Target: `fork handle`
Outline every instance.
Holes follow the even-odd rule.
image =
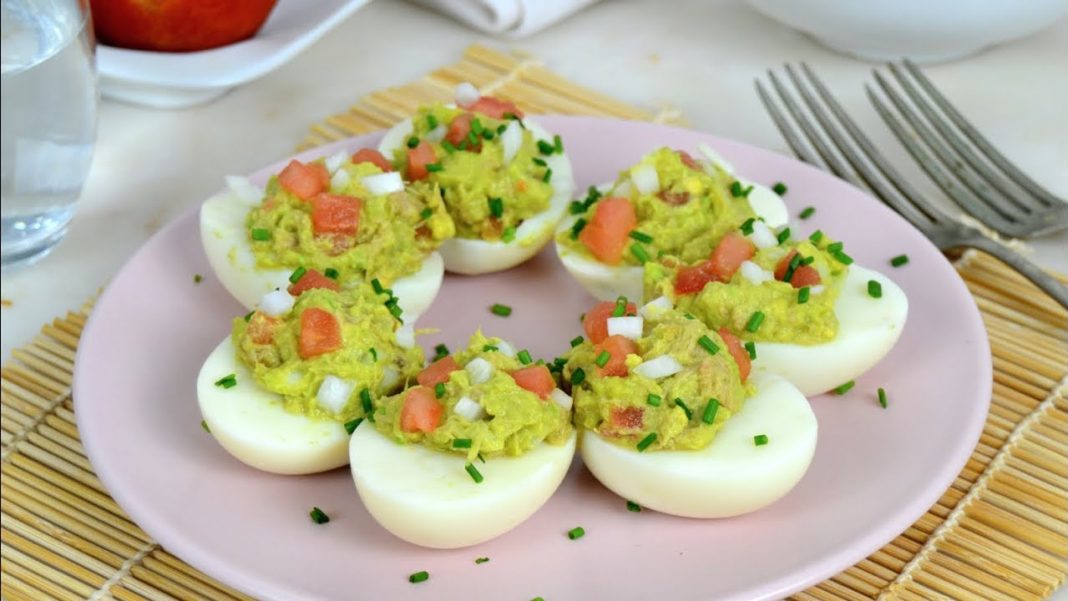
[[[1034,263],[1015,251],[984,236],[979,235],[968,240],[964,245],[980,250],[996,257],[1008,265],[1029,280],[1063,307],[1068,308],[1068,287],[1043,270]]]

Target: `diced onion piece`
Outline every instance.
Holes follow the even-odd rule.
[[[470,377],[471,383],[475,385],[484,383],[490,380],[494,373],[495,368],[490,362],[480,357],[476,357],[470,361],[465,365],[465,369]]]
[[[701,142],[698,146],[699,152],[705,156],[711,163],[727,173],[733,174],[734,170],[733,166],[707,145]]]
[[[753,231],[748,236],[757,247],[762,249],[777,246],[778,242],[776,235],[763,221],[758,219],[753,222]]]
[[[374,196],[380,196],[402,191],[404,187],[400,173],[394,171],[367,176],[362,178],[361,182],[366,189]]]
[[[652,379],[661,379],[676,374],[682,370],[682,366],[675,358],[670,355],[663,355],[644,362],[632,369],[634,373]]]
[[[673,306],[671,301],[665,296],[661,296],[642,306],[639,310],[640,315],[646,319],[653,320],[664,312],[670,310]]]
[[[342,151],[340,151],[325,159],[324,163],[329,173],[333,174],[349,159],[349,155]]]
[[[810,288],[810,294],[818,294],[823,293],[825,289],[824,285],[815,285]]]
[[[652,194],[660,191],[660,184],[656,169],[652,165],[642,164],[631,169],[630,178],[637,190],[642,194]]]
[[[264,191],[250,182],[246,177],[238,176],[226,176],[225,180],[228,188],[238,199],[247,204],[257,204],[264,198]]]
[[[562,390],[558,388],[554,388],[550,394],[550,398],[566,410],[570,411],[573,405],[573,401],[572,397]]]
[[[391,391],[401,383],[400,373],[394,366],[387,366],[383,368],[383,377],[378,390],[385,392]]]
[[[740,264],[740,272],[745,279],[754,284],[760,285],[764,282],[774,280],[774,275],[770,272],[765,270],[755,263],[747,260]]]
[[[287,290],[276,289],[276,290],[269,292],[262,297],[258,307],[261,312],[270,317],[278,317],[290,311],[294,305],[295,299]]]
[[[503,161],[505,165],[509,164],[514,158],[518,152],[523,142],[523,132],[521,127],[516,120],[511,120],[505,129],[501,134],[500,139],[502,144],[503,154]]]
[[[517,351],[513,345],[506,341],[502,340],[495,345],[498,347],[498,351],[507,356],[513,358],[517,355]]]
[[[469,82],[462,82],[456,86],[454,93],[454,100],[457,105],[464,108],[468,107],[478,101],[481,95],[479,91],[474,85]]]
[[[395,332],[395,336],[397,344],[405,348],[411,348],[415,346],[415,337],[414,326],[410,324],[403,324]]]
[[[482,419],[486,414],[484,408],[476,401],[465,395],[460,398],[454,406],[454,412],[458,415],[469,421],[474,421]]]
[[[442,125],[439,125],[428,132],[423,138],[429,142],[434,143],[442,142],[448,130]]]
[[[319,405],[335,414],[340,412],[346,404],[356,384],[351,382],[330,374],[323,379],[316,396]]]
[[[622,316],[620,317],[610,317],[606,320],[607,324],[607,331],[609,336],[620,335],[631,340],[638,340],[642,336],[644,321],[642,317],[636,316]]]
[[[330,185],[331,191],[337,193],[343,191],[348,185],[351,179],[348,173],[345,169],[339,169],[331,176]]]

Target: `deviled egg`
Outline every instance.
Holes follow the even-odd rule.
[[[417,377],[418,384],[397,395],[377,401],[372,421],[364,421],[353,433],[349,449],[351,469],[357,491],[367,510],[383,527],[400,538],[427,548],[458,548],[489,540],[517,526],[545,503],[562,482],[575,452],[576,435],[571,424],[571,398],[556,387],[556,380],[545,365],[532,363],[528,353],[511,354],[508,343],[476,333],[465,350],[433,362]]]
[[[286,285],[296,269],[312,270],[335,278],[343,289],[374,278],[393,291],[409,322],[427,309],[439,290],[445,266],[436,250],[455,230],[436,189],[431,186],[406,190],[401,177],[377,150],[363,149],[350,156],[343,152],[323,160],[304,163],[295,159],[270,180],[264,193],[243,178],[229,178],[229,189],[207,200],[200,211],[201,239],[210,264],[226,289],[249,309],[266,293]]]
[[[265,294],[255,311],[233,320],[232,332],[206,359],[197,378],[197,399],[207,429],[232,456],[257,469],[280,474],[306,474],[332,469],[348,463],[348,431],[373,408],[374,399],[397,391],[423,368],[423,354],[415,344],[413,329],[395,317],[397,299],[385,292],[378,294],[367,284],[338,292],[336,283],[305,274],[297,283],[296,297],[284,289]]]
[[[414,116],[397,124],[383,138],[380,149],[413,184],[412,189],[439,188],[456,227],[456,236],[443,242],[440,250],[447,270],[464,274],[479,274],[504,270],[524,262],[535,254],[550,240],[574,190],[572,169],[561,139],[547,131],[509,102],[482,95],[469,83],[457,87],[455,105],[436,104],[420,108]]]

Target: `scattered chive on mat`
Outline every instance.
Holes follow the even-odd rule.
[[[804,601],[902,600],[955,599],[985,601],[992,599],[1041,600],[1065,580],[1068,569],[1068,360],[1068,314],[1015,273],[988,256],[970,250],[955,264],[980,308],[993,352],[994,380],[991,409],[977,447],[962,472],[934,506],[904,533],[853,567],[792,597]],[[129,520],[97,480],[79,442],[70,390],[75,352],[89,306],[45,325],[37,338],[14,353],[0,371],[0,502],[0,559],[0,596],[10,601],[57,599],[169,600],[173,599],[250,600],[170,555]],[[417,82],[369,95],[345,112],[313,126],[301,149],[387,127],[429,100],[450,100],[453,86],[464,79],[533,113],[600,115],[678,123],[678,115],[642,111],[577,86],[551,73],[532,57],[471,46],[459,63],[440,69]]]

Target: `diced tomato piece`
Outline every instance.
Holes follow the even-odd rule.
[[[301,314],[298,353],[302,359],[306,359],[339,349],[342,344],[340,324],[335,316],[326,310],[313,307],[304,310]]]
[[[751,369],[751,361],[748,353],[743,346],[742,342],[732,333],[724,327],[717,331],[725,343],[729,352],[735,360],[738,366],[741,380],[744,383],[747,379]]]
[[[436,162],[436,155],[433,148],[427,141],[423,140],[414,148],[407,149],[408,161],[408,176],[411,181],[415,181],[423,179],[427,177],[429,173],[425,166]]]
[[[675,192],[668,190],[662,190],[656,194],[662,201],[671,206],[678,206],[683,205],[689,202],[692,196],[687,192]]]
[[[598,345],[595,348],[598,356],[603,350],[609,352],[610,356],[608,362],[604,366],[599,368],[601,374],[608,376],[627,376],[628,370],[625,361],[627,354],[637,354],[638,349],[635,342],[627,338],[620,335],[613,335],[606,338]]]
[[[513,103],[488,96],[481,96],[478,100],[466,108],[471,111],[480,113],[495,119],[504,119],[506,114],[511,114],[523,119],[524,113]]]
[[[387,172],[392,171],[393,167],[389,160],[377,150],[368,148],[362,148],[352,155],[351,160],[354,164],[369,162],[377,166]]]
[[[409,389],[405,394],[400,419],[401,429],[406,432],[420,432],[428,433],[433,432],[439,425],[444,409],[443,405],[436,400],[434,392],[427,388],[419,386]]]
[[[287,290],[292,296],[298,296],[306,290],[318,288],[323,288],[335,291],[339,291],[340,287],[337,281],[327,277],[316,270],[312,269],[308,269],[296,283],[290,285]]]
[[[519,386],[538,395],[541,399],[546,399],[555,387],[555,380],[546,365],[533,365],[512,372],[511,375]]]
[[[314,234],[342,234],[355,236],[358,230],[362,203],[358,198],[350,196],[321,193],[310,199],[312,207],[311,216]]]
[[[612,407],[610,410],[610,419],[615,430],[641,430],[643,426],[644,409],[641,407]]]
[[[711,267],[711,262],[707,260],[693,266],[684,266],[680,268],[676,275],[675,286],[675,292],[680,295],[691,294],[699,292],[710,282],[716,279]]]
[[[294,159],[278,174],[278,180],[283,188],[303,200],[307,200],[329,188],[330,176],[325,166],[320,163],[303,163]]]
[[[756,251],[755,245],[740,233],[732,231],[726,234],[719,242],[710,256],[709,263],[710,271],[721,281],[726,282],[730,280],[743,262],[752,258]]]
[[[604,263],[613,264],[619,263],[628,241],[628,236],[635,227],[637,220],[634,208],[627,198],[609,197],[598,202],[592,219],[581,231],[579,238],[597,259]]]
[[[474,118],[473,113],[462,113],[454,118],[448,128],[445,139],[454,145],[459,145],[466,140],[468,135],[471,130],[471,122]]]
[[[433,387],[437,384],[447,382],[451,373],[460,369],[459,365],[450,354],[432,363],[423,370],[417,377],[419,384],[429,387]]]
[[[801,288],[807,286],[814,286],[821,283],[821,278],[818,271],[810,265],[796,266],[789,283],[795,288]],[[776,265],[775,276],[776,279],[783,281],[785,277],[791,260],[797,254],[797,250],[792,250]]]
[[[687,152],[683,150],[676,150],[677,153],[683,164],[690,168],[695,170],[702,171],[700,164]]]
[[[612,301],[602,301],[586,312],[583,321],[583,326],[587,336],[593,344],[598,344],[608,337],[607,324],[607,319],[613,316],[616,306],[616,302]],[[636,305],[633,303],[627,303],[624,313],[624,315],[637,315]]]
[[[250,317],[247,328],[247,333],[252,342],[256,344],[272,344],[274,332],[278,324],[279,320],[266,315],[258,311]]]

